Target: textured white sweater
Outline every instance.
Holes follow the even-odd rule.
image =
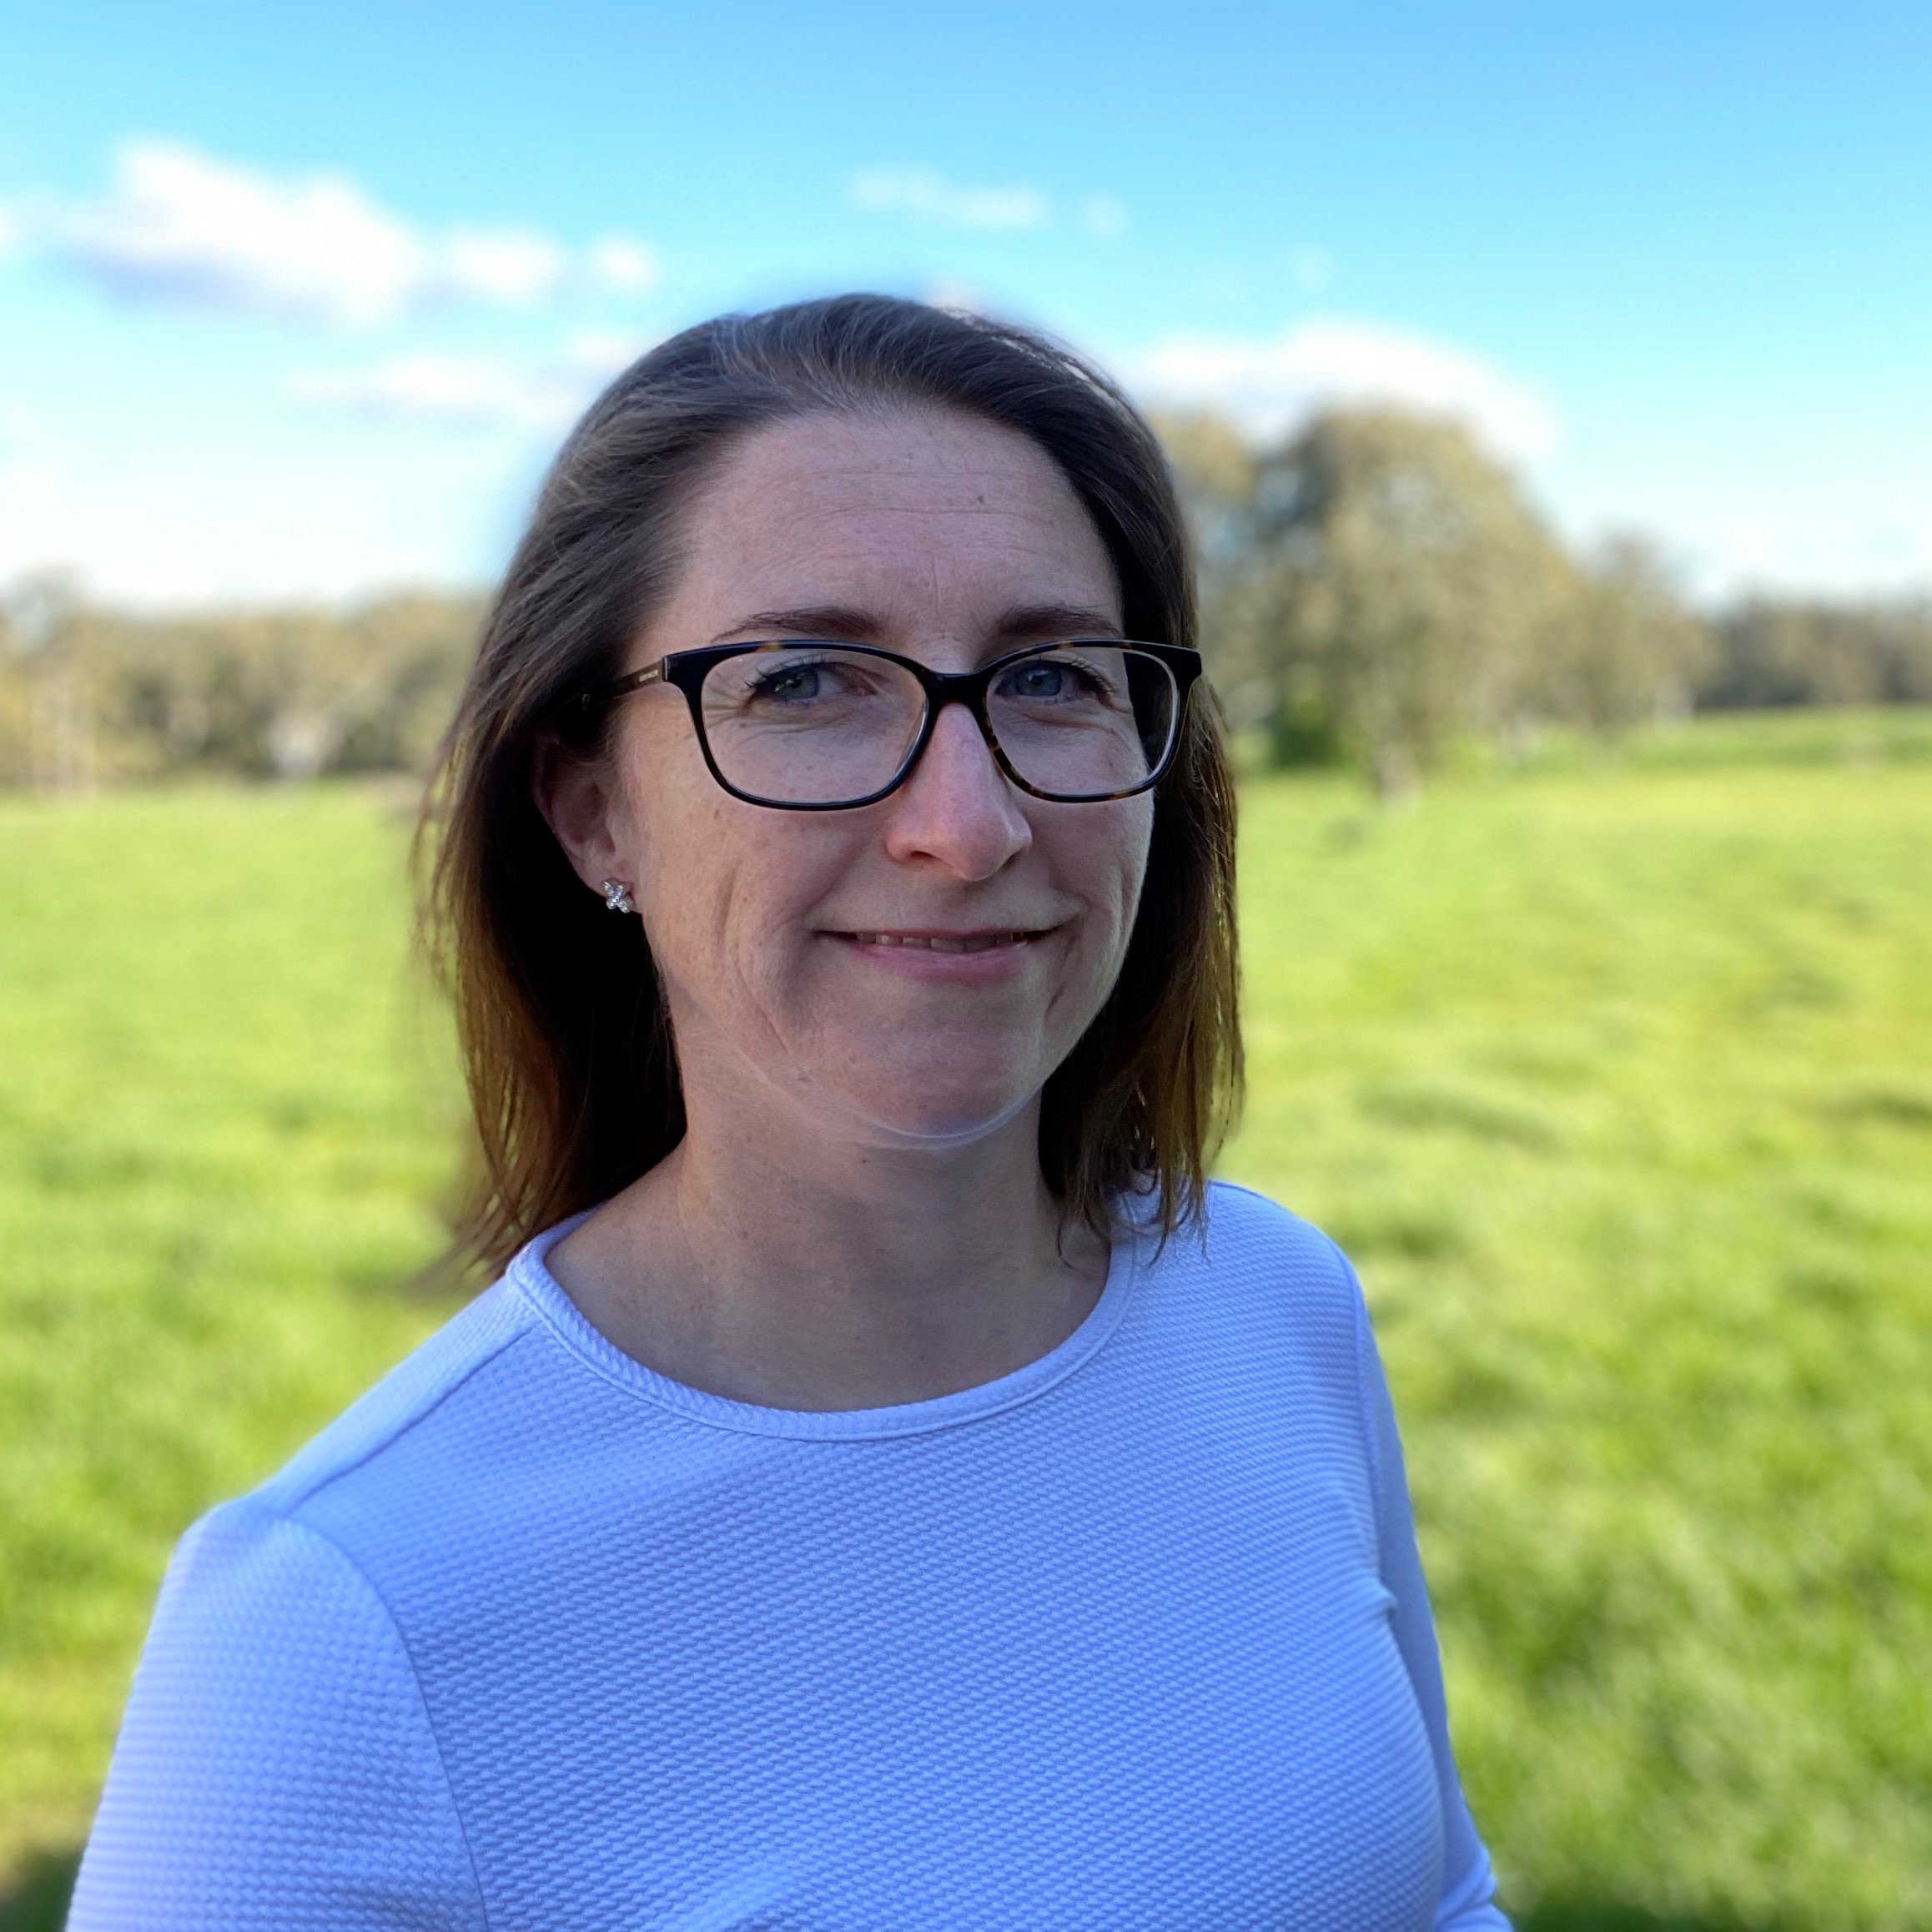
[[[551,1235],[270,1481],[189,1532],[164,1586],[76,1894],[73,1932],[355,1931],[617,1932],[1205,1932],[1260,1927],[1369,1932],[1498,1927],[1488,1864],[1458,1791],[1395,1428],[1356,1283],[1331,1242],[1254,1195],[1215,1187],[1205,1237],[1119,1241],[1099,1304],[1063,1346],[1014,1375],[948,1397],[881,1410],[804,1414],[737,1404],[670,1381],[621,1354],[587,1325],[544,1267]]]

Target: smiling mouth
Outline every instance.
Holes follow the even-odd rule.
[[[971,953],[1021,945],[1045,936],[1044,931],[1015,931],[954,935],[870,932],[844,932],[833,935],[861,945],[922,949],[946,953]]]

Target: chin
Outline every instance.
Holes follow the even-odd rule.
[[[1040,1090],[1039,1083],[1007,1081],[963,1089],[957,1088],[940,1099],[929,1083],[922,1084],[914,1074],[905,1080],[841,1095],[855,1124],[890,1145],[938,1148],[968,1145],[1001,1130],[1032,1104]]]

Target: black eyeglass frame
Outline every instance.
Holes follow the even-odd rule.
[[[581,693],[577,702],[586,713],[656,682],[675,686],[687,700],[701,752],[714,780],[731,796],[752,805],[779,810],[830,811],[858,809],[878,802],[903,784],[927,749],[942,709],[956,702],[967,706],[1000,771],[1019,789],[1044,802],[1064,803],[1109,802],[1151,790],[1170,770],[1180,740],[1190,690],[1202,672],[1201,655],[1191,647],[1114,637],[1056,639],[1009,652],[971,672],[943,674],[908,657],[874,646],[809,638],[746,641],[670,652],[652,664]],[[886,783],[864,797],[847,800],[800,802],[765,797],[742,790],[725,777],[712,752],[702,715],[701,694],[704,681],[716,665],[736,657],[803,649],[831,650],[883,659],[910,672],[923,690],[927,703],[922,726],[898,768]],[[987,710],[987,694],[994,678],[1014,665],[1056,650],[1083,647],[1131,651],[1156,658],[1166,667],[1177,688],[1175,711],[1166,749],[1147,777],[1126,789],[1113,792],[1064,794],[1042,790],[1018,773],[1000,745]]]

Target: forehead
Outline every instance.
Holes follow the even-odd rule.
[[[1057,465],[1026,436],[993,424],[950,412],[910,410],[870,417],[813,414],[761,429],[729,453],[695,506],[687,526],[682,581],[672,600],[693,617],[793,605],[833,602],[875,607],[884,626],[969,626],[981,612],[1024,602],[1078,604],[1119,614],[1119,594],[1111,561],[1094,526]]]

